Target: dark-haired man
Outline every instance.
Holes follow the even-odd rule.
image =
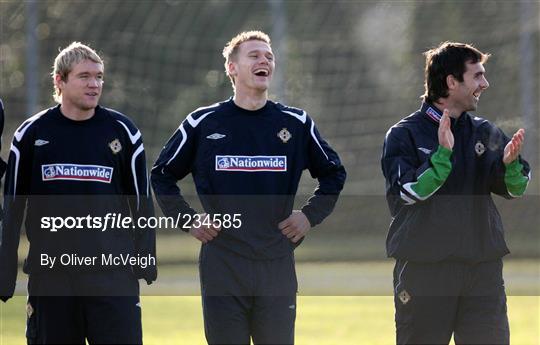
[[[426,52],[425,87],[421,109],[397,123],[387,132],[382,159],[382,169],[386,179],[387,201],[393,218],[387,238],[387,255],[396,259],[394,274],[397,344],[448,344],[453,333],[456,344],[509,344],[509,332],[501,258],[509,252],[504,239],[502,223],[491,196],[493,193],[509,199],[522,196],[529,181],[529,164],[519,156],[524,138],[524,129],[519,129],[510,140],[499,128],[486,120],[467,113],[476,110],[481,93],[489,87],[483,63],[490,57],[469,44],[446,42]]]

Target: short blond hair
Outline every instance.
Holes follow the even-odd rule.
[[[229,74],[228,67],[228,63],[235,58],[239,50],[239,46],[243,43],[247,41],[254,40],[258,40],[266,43],[271,46],[271,41],[269,36],[265,33],[257,30],[251,31],[245,31],[238,34],[231,39],[225,46],[222,53],[225,60],[225,70],[227,75],[230,79],[234,87],[234,81],[233,77]]]
[[[60,103],[61,90],[57,87],[54,76],[59,75],[63,81],[67,81],[68,74],[72,71],[74,65],[85,60],[89,60],[104,65],[103,61],[97,53],[90,47],[79,42],[73,42],[68,46],[60,51],[54,61],[52,75],[54,88],[54,92],[53,96],[56,102]]]

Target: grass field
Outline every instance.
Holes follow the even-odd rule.
[[[297,345],[333,345],[394,344],[393,302],[391,295],[391,278],[392,264],[391,260],[376,262],[338,263],[299,263],[297,267],[300,290],[297,313],[296,340]],[[195,264],[161,266],[159,280],[151,286],[142,286],[143,327],[145,344],[181,344],[192,345],[205,344],[203,329],[197,270]],[[506,260],[504,269],[507,292],[512,345],[540,345],[540,265],[537,260]],[[17,295],[6,304],[0,303],[0,345],[24,344],[25,314],[24,288],[26,276],[20,274]]]
[[[315,297],[299,297],[296,331],[296,344],[301,345],[329,345],[390,344],[394,343],[394,331],[392,298],[387,296],[367,297],[335,296]],[[162,296],[147,296],[142,298],[144,334],[144,344],[182,344],[189,345],[206,344],[203,333],[200,298],[195,296],[180,297]],[[539,321],[540,297],[510,296],[508,303],[512,335],[512,344],[523,345],[538,345],[540,341],[539,331],[540,327]],[[25,297],[19,296],[0,307],[0,345],[25,344],[24,332],[25,312]]]

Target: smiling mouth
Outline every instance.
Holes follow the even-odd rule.
[[[254,72],[254,74],[261,77],[265,77],[269,76],[269,71],[266,69],[256,69]]]
[[[93,96],[94,97],[98,95],[98,93],[92,92],[88,93],[85,94],[88,96]]]
[[[478,101],[480,97],[481,93],[482,92],[476,92],[472,94],[474,95],[473,96],[475,99],[476,100]]]

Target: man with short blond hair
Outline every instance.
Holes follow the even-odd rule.
[[[79,42],[73,42],[59,53],[55,59],[53,66],[53,70],[51,73],[53,80],[54,92],[53,96],[55,101],[58,103],[62,102],[61,94],[62,90],[58,84],[57,78],[62,81],[67,81],[68,75],[73,70],[73,65],[82,61],[88,60],[100,65],[101,65],[104,70],[104,63],[100,56],[91,48]]]
[[[135,218],[153,216],[152,200],[148,187],[146,165],[141,133],[129,118],[118,112],[98,105],[102,90],[104,74],[104,63],[93,49],[78,42],[74,42],[57,55],[52,73],[57,106],[42,111],[23,122],[15,132],[9,158],[4,194],[5,198],[5,217],[0,244],[0,295],[5,302],[14,294],[17,272],[17,252],[21,227],[26,209],[25,228],[30,245],[23,269],[29,275],[26,336],[29,344],[103,344],[142,344],[141,314],[138,279],[145,279],[149,284],[156,279],[157,271],[155,261],[155,231],[135,228],[107,228],[105,222],[109,214]],[[51,228],[51,219],[66,221],[57,228]],[[78,219],[76,227],[69,227],[68,219]],[[149,261],[144,262],[136,259],[148,257]]]
[[[225,59],[225,71],[227,75],[230,79],[234,89],[234,78],[229,72],[228,64],[236,58],[241,44],[247,41],[254,40],[263,42],[271,46],[271,41],[269,36],[263,32],[259,31],[247,31],[239,34],[232,38],[225,46],[222,52],[222,54]]]
[[[268,36],[261,32],[252,31],[239,34],[226,45],[223,54],[226,60],[225,67],[234,89],[234,96],[226,101],[200,108],[189,114],[164,147],[152,170],[152,183],[158,202],[166,216],[188,215],[191,221],[185,230],[201,242],[200,265],[201,289],[206,340],[211,344],[263,344],[294,344],[297,284],[293,252],[312,227],[322,222],[332,211],[345,181],[346,174],[337,154],[321,137],[312,119],[301,109],[290,107],[268,100],[268,90],[275,66],[275,60]],[[302,172],[305,168],[320,182],[314,194],[300,210],[293,210],[294,199]],[[176,183],[191,173],[205,213],[199,214],[184,200]]]

